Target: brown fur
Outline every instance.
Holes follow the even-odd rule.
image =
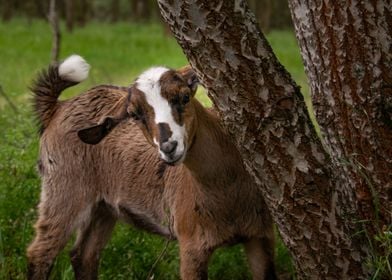
[[[119,219],[154,233],[179,240],[182,279],[206,279],[208,260],[215,248],[228,244],[241,242],[245,244],[254,279],[274,279],[273,260],[274,236],[271,218],[260,193],[241,163],[240,155],[219,123],[217,116],[211,111],[206,110],[197,100],[192,98],[182,118],[189,128],[189,149],[184,163],[173,167],[162,163],[155,148],[146,141],[146,137],[151,137],[149,129],[141,130],[142,124],[129,119],[122,121],[97,145],[88,145],[80,141],[76,132],[100,122],[108,115],[120,115],[126,106],[128,91],[124,88],[108,86],[98,86],[70,100],[54,103],[36,102],[37,113],[45,116],[41,118],[45,128],[40,140],[40,171],[42,179],[42,192],[39,207],[39,218],[35,226],[36,235],[27,252],[29,263],[29,279],[46,279],[54,259],[67,242],[73,232],[77,230],[77,240],[71,254],[76,279],[96,279],[100,252],[110,237],[115,222]],[[183,75],[183,79],[188,79],[183,72],[173,73],[161,83],[170,83],[175,75]],[[167,95],[176,86],[167,84],[164,90]],[[137,102],[143,106],[143,99]],[[131,98],[141,98],[137,94]]]
[[[42,133],[49,123],[56,108],[58,103],[57,99],[63,90],[68,87],[77,84],[74,82],[62,80],[59,76],[58,71],[58,64],[50,65],[47,71],[43,71],[39,74],[37,79],[31,89],[34,93],[34,107],[36,114],[38,120],[40,124],[40,132]]]

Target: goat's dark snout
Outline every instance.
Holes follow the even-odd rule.
[[[175,151],[178,144],[178,142],[176,141],[168,141],[163,143],[162,143],[160,148],[162,152],[163,152],[168,155],[173,154]]]

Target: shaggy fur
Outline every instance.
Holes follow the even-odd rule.
[[[208,260],[215,248],[229,244],[244,243],[254,279],[275,279],[274,264],[274,237],[272,221],[261,194],[245,170],[238,152],[221,126],[215,113],[206,109],[195,99],[191,98],[181,118],[188,131],[187,153],[183,163],[173,166],[163,163],[151,141],[153,132],[159,135],[159,129],[146,124],[154,118],[145,113],[144,119],[134,120],[124,116],[124,107],[128,113],[135,101],[142,102],[133,87],[98,86],[72,99],[60,102],[56,100],[62,90],[74,83],[59,78],[56,67],[51,67],[38,78],[33,88],[35,95],[35,108],[43,129],[40,141],[40,173],[42,180],[42,189],[38,220],[35,225],[36,235],[27,252],[29,263],[28,279],[47,279],[52,263],[59,252],[63,249],[73,232],[77,231],[77,239],[70,255],[76,279],[97,279],[99,255],[109,238],[117,220],[122,220],[142,229],[179,241],[182,279],[206,279]],[[78,132],[88,127],[95,127],[98,123],[104,136],[88,134],[86,138],[95,137],[97,145],[84,144],[78,137]],[[169,75],[161,80],[162,88],[170,88],[176,78]],[[183,71],[172,71],[183,77],[181,87],[185,87],[188,79]],[[121,116],[120,122],[106,116]]]

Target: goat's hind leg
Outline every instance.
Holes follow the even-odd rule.
[[[70,236],[67,228],[56,225],[42,219],[36,223],[36,236],[27,251],[28,261],[27,279],[36,280],[48,279],[52,267],[53,261],[66,244]]]
[[[73,231],[74,215],[73,211],[64,207],[57,205],[52,201],[46,200],[48,201],[41,201],[39,209],[39,218],[35,225],[36,234],[34,240],[27,249],[28,267],[27,278],[32,280],[39,279],[48,279],[53,262],[59,252],[63,249],[70,237]]]
[[[273,280],[278,279],[276,275],[274,264],[274,240],[266,238],[253,238],[248,241],[244,243],[245,249],[252,274],[254,280]]]
[[[83,227],[79,229],[76,242],[70,254],[71,260],[75,275],[75,279],[81,279],[85,280],[90,279],[97,279],[98,275],[99,259],[100,253],[110,238],[113,229],[116,222],[115,218],[108,206],[103,202],[99,202],[93,209],[89,222]]]

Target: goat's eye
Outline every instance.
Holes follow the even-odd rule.
[[[177,95],[171,99],[172,106],[173,105],[179,105],[180,101],[179,96]]]
[[[190,98],[188,94],[187,94],[183,96],[182,102],[184,105],[188,103],[190,100]]]

